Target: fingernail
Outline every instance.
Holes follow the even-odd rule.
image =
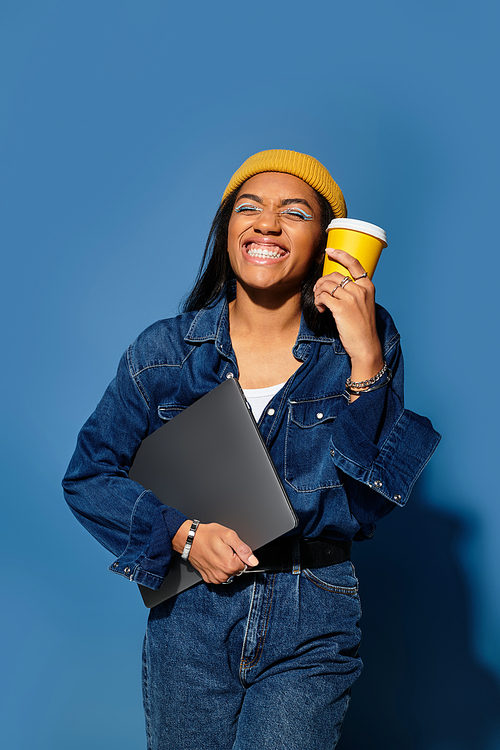
[[[248,559],[248,563],[252,566],[258,565],[258,559],[252,553]]]

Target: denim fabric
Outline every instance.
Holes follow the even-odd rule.
[[[321,535],[341,540],[362,539],[372,537],[376,522],[396,506],[405,503],[416,480],[440,440],[427,419],[403,408],[403,364],[398,332],[386,310],[377,307],[377,325],[385,357],[394,375],[389,387],[365,394],[349,406],[343,387],[350,372],[350,361],[338,338],[317,337],[302,320],[293,355],[303,363],[266,408],[258,424],[300,523],[294,533],[309,537]],[[123,355],[117,373],[98,406],[79,434],[77,446],[63,483],[68,504],[83,526],[117,557],[109,569],[153,589],[159,588],[169,568],[172,538],[186,516],[162,504],[153,494],[128,478],[128,471],[140,441],[225,379],[239,375],[229,333],[227,300],[223,297],[214,307],[157,322],[141,334]],[[204,446],[193,446],[193,465],[196,469],[196,451]]]
[[[151,611],[144,644],[143,661],[143,684],[148,750],[191,750],[196,747],[209,750],[331,750],[337,744],[352,685],[361,672],[362,664],[357,654],[360,632],[357,625],[361,612],[353,566],[348,562],[312,571],[296,569],[296,573],[246,574],[227,586],[198,585]]]

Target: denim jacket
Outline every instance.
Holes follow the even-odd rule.
[[[388,313],[377,305],[377,326],[385,358],[394,376],[388,387],[364,394],[350,405],[344,387],[350,372],[349,359],[338,338],[318,337],[308,328],[303,318],[293,352],[302,364],[268,405],[258,424],[300,523],[292,533],[308,537],[325,536],[342,540],[371,538],[377,521],[397,505],[404,506],[414,484],[441,439],[427,419],[403,408],[403,363],[398,333]],[[182,513],[161,503],[154,495],[127,477],[136,450],[143,439],[228,377],[238,377],[238,369],[229,333],[228,302],[223,296],[214,307],[160,321],[147,328],[122,356],[116,376],[79,435],[76,449],[63,482],[66,498],[75,516],[94,537],[117,557],[109,569],[156,590],[161,584],[170,564],[172,538],[186,518]],[[194,454],[204,446],[194,446]]]

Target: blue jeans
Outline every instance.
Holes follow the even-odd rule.
[[[256,750],[331,750],[336,746],[349,701],[350,689],[363,667],[357,654],[360,638],[358,623],[361,612],[354,569],[350,561],[312,571],[298,567],[292,572],[273,574],[245,574],[226,586],[199,584],[151,611],[144,644],[143,671],[144,702],[149,750]]]

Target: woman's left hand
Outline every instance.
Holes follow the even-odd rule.
[[[358,261],[345,251],[327,248],[327,253],[331,259],[342,264],[356,281],[350,281],[341,285],[346,276],[336,272],[319,278],[314,288],[316,308],[323,313],[328,309],[334,317],[342,344],[351,360],[351,378],[357,381],[368,379],[377,373],[383,366],[383,359],[381,347],[376,328],[375,305],[375,287],[367,276],[363,277],[364,269]]]

